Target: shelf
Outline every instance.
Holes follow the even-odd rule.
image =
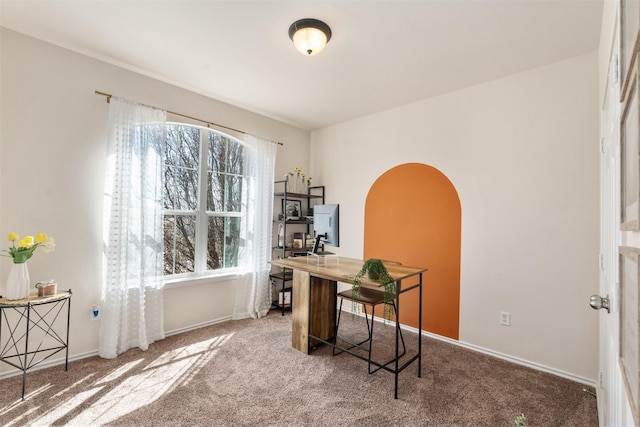
[[[281,247],[272,247],[273,250],[295,253],[304,253],[308,252],[311,248],[293,248],[289,247],[285,248]]]
[[[293,277],[292,270],[288,270],[287,272],[274,273],[270,274],[270,278],[274,278],[275,279],[288,281],[292,280]],[[291,287],[285,287],[285,290],[291,290]]]
[[[280,302],[276,301],[272,301],[272,306],[278,308],[287,309],[289,309],[293,306],[290,304],[285,304],[283,305],[278,303]]]
[[[318,204],[325,204],[325,186],[309,186],[306,193],[285,191],[290,187],[286,179],[273,182],[278,188],[284,191],[274,191],[274,203],[278,205],[278,197],[282,202],[282,209],[279,213],[274,208],[274,212],[278,218],[273,220],[274,235],[278,236],[272,240],[272,244],[277,242],[278,246],[272,246],[272,255],[273,259],[305,255],[312,247],[300,247],[284,246],[282,237],[287,238],[292,245],[291,235],[301,234],[313,236],[314,221],[313,216],[303,215],[309,212],[312,207]],[[273,287],[271,291],[280,295],[284,292],[291,297],[293,291],[291,286],[293,278],[292,269],[284,269],[279,272],[270,273],[269,277]],[[277,297],[271,306],[282,310],[282,315],[292,308],[288,300],[282,304]],[[286,207],[287,203],[294,204],[298,212],[290,212],[288,220]]]
[[[297,224],[301,224],[306,225],[315,223],[312,221],[314,220],[293,220],[289,219],[291,220],[274,220],[275,223],[281,223],[283,222],[287,224],[293,224],[293,225]]]
[[[302,193],[295,193],[287,192],[286,195],[287,198],[296,198],[305,199],[309,198],[314,199],[320,199],[324,197],[323,195],[306,194]],[[285,192],[275,192],[274,195],[278,197],[283,197],[285,196]]]

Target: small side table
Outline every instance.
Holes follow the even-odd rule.
[[[54,296],[38,297],[37,293],[32,293],[26,298],[18,300],[10,300],[0,297],[0,360],[22,371],[22,399],[24,400],[27,371],[61,351],[65,349],[65,371],[68,370],[68,354],[71,290],[57,292]],[[60,334],[53,329],[59,317],[63,313],[66,306],[66,330],[64,334]],[[3,322],[7,323],[4,327],[8,336],[3,337]]]

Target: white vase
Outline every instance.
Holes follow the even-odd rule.
[[[296,175],[292,177],[291,184],[291,192],[294,193],[299,193],[300,191],[299,186],[300,188],[300,179],[299,175]]]
[[[30,281],[27,265],[26,261],[25,263],[14,263],[9,274],[6,289],[6,294],[4,297],[11,300],[16,300],[25,298],[29,295]]]

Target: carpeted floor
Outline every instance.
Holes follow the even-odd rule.
[[[20,398],[21,375],[0,381],[0,424],[4,426],[68,425],[77,426],[191,426],[342,425],[383,426],[402,425],[425,426],[511,426],[518,415],[524,412],[527,426],[598,426],[595,390],[584,391],[584,385],[432,339],[423,339],[422,378],[417,378],[417,367],[411,366],[399,375],[399,400],[393,400],[393,375],[383,370],[369,376],[365,361],[344,354],[333,357],[330,348],[320,346],[310,357],[292,349],[290,315],[283,316],[275,312],[259,320],[231,321],[172,336],[153,344],[148,351],[130,350],[112,361],[93,357],[70,363],[67,372],[60,366],[30,372],[27,377],[27,394],[22,402]],[[384,357],[386,340],[392,346],[394,329],[391,325],[376,324],[377,357]],[[341,331],[350,335],[364,332],[364,319],[347,315],[342,318]],[[404,333],[409,349],[417,348],[416,334]]]

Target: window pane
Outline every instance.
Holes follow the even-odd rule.
[[[184,215],[165,215],[164,220],[164,274],[167,275],[195,272],[195,247],[196,217],[193,215],[188,216]]]
[[[165,169],[164,209],[187,210],[197,210],[198,172],[196,169],[180,168],[168,166]]]
[[[230,174],[241,175],[244,173],[244,145],[233,141],[228,141],[227,148],[225,155],[225,172]]]
[[[242,240],[240,238],[241,218],[237,217],[209,217],[208,226],[207,253],[207,269],[214,270],[224,268],[238,267],[238,256]]]
[[[165,162],[168,165],[184,167],[197,167],[199,163],[199,155],[200,129],[191,126],[177,125],[167,125],[166,137],[167,139],[167,150]]]
[[[164,205],[165,209],[188,210],[196,210],[197,206],[199,163],[199,129],[187,126],[167,125],[167,139],[165,159],[165,174]]]
[[[241,212],[241,206],[242,186],[243,182],[242,176],[244,169],[243,165],[244,159],[244,146],[240,143],[236,141],[214,133],[209,134],[208,167],[207,210],[211,212]]]
[[[225,191],[224,190],[225,186],[223,174],[215,173],[208,171],[207,175],[208,179],[207,196],[207,211],[214,212],[224,212],[223,205]]]
[[[244,208],[243,200],[247,179],[244,175],[245,147],[241,141],[206,128],[179,124],[167,124],[164,178],[165,182],[163,198],[165,213],[164,225],[165,237],[164,245],[165,251],[164,261],[165,275],[192,273],[198,274],[238,267],[239,253],[243,250],[244,240],[240,238],[241,228],[243,233]],[[206,230],[196,228],[202,224],[201,215],[207,216]],[[202,185],[206,187],[205,200],[200,200]],[[202,146],[206,145],[207,151],[205,155]],[[196,247],[203,249],[196,253]],[[201,154],[207,156],[200,159]]]
[[[225,202],[225,210],[228,212],[240,212],[241,208],[242,186],[243,180],[241,176],[230,175],[226,177],[226,189],[227,189],[224,200]]]

